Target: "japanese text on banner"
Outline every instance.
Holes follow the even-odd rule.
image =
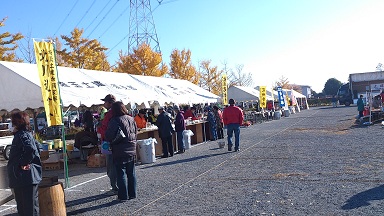
[[[227,76],[228,75],[224,74],[222,76],[222,100],[224,105],[227,105],[228,103],[228,99],[227,90],[228,92],[227,85]]]
[[[35,40],[34,45],[35,53],[39,76],[41,85],[42,95],[45,110],[47,119],[48,126],[55,125],[62,125],[62,120],[60,102],[60,98],[58,82],[57,75],[56,63],[53,43],[49,42],[36,42]]]
[[[267,106],[267,99],[266,86],[260,86],[260,107],[262,108],[266,108]]]
[[[281,87],[277,87],[278,94],[279,104],[280,102],[280,107],[285,107],[285,103],[282,89]]]

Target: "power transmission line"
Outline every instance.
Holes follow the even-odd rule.
[[[79,1],[80,0],[77,0],[74,5],[73,5],[71,9],[60,25],[56,31],[53,36],[54,37],[64,23],[69,16],[70,14],[73,10]]]
[[[124,13],[125,12],[129,9],[129,6],[127,6],[124,10],[112,23],[98,38],[99,40],[113,25],[114,24],[115,24],[118,19],[121,18],[121,17]]]
[[[86,12],[76,25],[75,27],[77,27],[88,13],[89,11],[93,6],[95,4],[96,0],[93,1],[93,2]]]
[[[106,54],[107,55],[115,48],[129,36],[129,34],[127,34],[124,38],[119,41],[115,46],[110,49],[109,50]]]
[[[86,31],[93,23],[104,10],[109,4],[112,0],[110,0],[103,8],[97,15],[90,24],[86,27],[84,31]]]
[[[108,15],[111,11],[116,5],[119,1],[120,0],[117,0],[115,3],[110,9],[104,16],[100,21],[91,32],[88,36],[87,38],[91,37],[90,36],[96,29],[101,23],[103,20],[104,22],[104,20]]]

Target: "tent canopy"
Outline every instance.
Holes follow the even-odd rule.
[[[124,104],[144,104],[147,108],[150,103],[156,103],[163,105],[166,103],[183,104],[202,103],[214,103],[218,101],[218,96],[188,81],[168,78],[133,75],[123,73],[107,72],[64,67],[58,67],[58,72],[60,92],[64,107],[74,106],[78,107],[82,105],[89,107],[103,103],[100,99],[105,97],[108,94],[114,94],[117,100],[121,100]],[[28,108],[36,108],[43,107],[41,88],[36,64],[21,63],[0,61],[0,110],[9,110],[17,109],[24,110]]]
[[[232,98],[235,100],[240,102],[241,101],[245,102],[246,101],[259,101],[260,91],[254,88],[242,86],[232,86],[228,88],[228,98]],[[273,100],[273,99],[270,92],[269,93],[267,89],[267,100]],[[277,98],[277,94],[276,96],[273,98]]]

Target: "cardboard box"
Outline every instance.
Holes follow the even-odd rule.
[[[41,161],[44,161],[48,159],[49,157],[49,151],[48,150],[46,151],[41,151],[40,153],[40,157]]]
[[[57,161],[59,162],[50,163],[46,163],[42,162],[43,169],[44,171],[55,170],[63,169],[64,168],[64,164],[63,161]]]
[[[87,167],[105,167],[106,165],[106,160],[105,155],[101,154],[93,154],[95,155],[88,156],[87,163]]]
[[[48,158],[45,160],[41,159],[42,162],[45,163],[56,163],[60,161],[62,158],[63,160],[63,154],[61,153],[57,153],[49,154],[49,150],[48,153]],[[46,151],[41,151],[44,152]],[[45,152],[44,154],[46,154]]]

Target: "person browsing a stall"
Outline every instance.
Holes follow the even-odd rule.
[[[136,123],[138,128],[140,129],[142,128],[146,128],[146,124],[147,122],[145,117],[146,113],[146,111],[147,110],[141,109],[137,115],[136,115],[134,119]]]
[[[113,113],[111,109],[112,105],[116,100],[115,96],[111,94],[109,94],[104,97],[106,98],[100,99],[105,102],[104,103],[103,105],[108,111],[105,113],[104,118],[101,123],[101,125],[97,130],[97,131],[101,136],[101,140],[104,141],[105,139],[105,134],[108,127],[109,120],[113,117]],[[118,189],[116,177],[116,169],[114,165],[113,160],[112,154],[106,154],[107,174],[110,180],[111,190],[107,192],[107,195],[113,195],[118,193]]]
[[[184,119],[192,118],[190,119],[193,120],[197,120],[198,118],[196,116],[195,111],[196,113],[196,108],[194,107],[189,108],[189,107],[185,110],[184,115]]]

